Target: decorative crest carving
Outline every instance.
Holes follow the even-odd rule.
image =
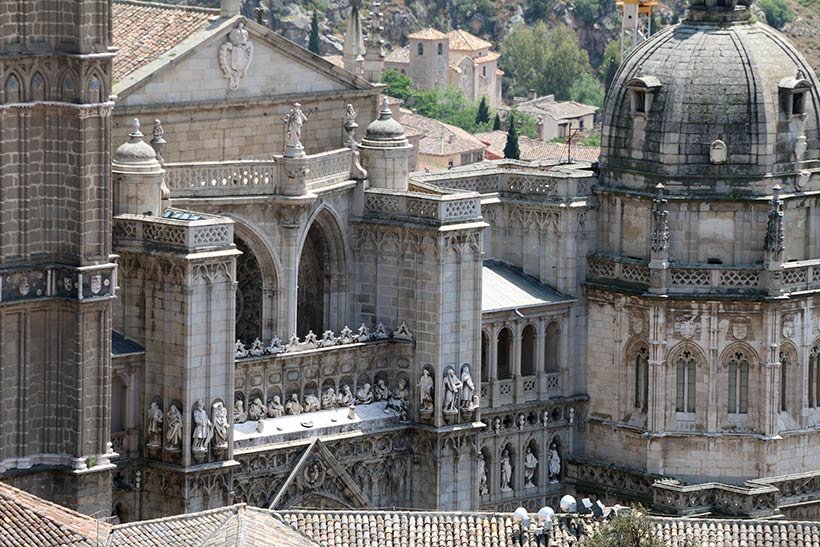
[[[219,50],[219,61],[225,78],[229,80],[229,86],[232,91],[238,89],[241,78],[246,74],[253,56],[253,46],[248,33],[245,29],[245,22],[242,20],[237,23],[235,28],[228,34],[228,41],[221,46]]]

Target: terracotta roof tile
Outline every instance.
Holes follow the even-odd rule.
[[[493,44],[461,29],[450,31],[447,35],[449,39],[449,49],[459,51],[472,51],[491,48]]]
[[[541,97],[531,100],[519,103],[514,108],[528,113],[534,116],[543,115],[547,115],[554,119],[558,119],[575,118],[593,114],[599,110],[598,107],[573,101],[556,101],[552,95]]]
[[[385,63],[409,63],[409,49],[407,46],[399,48],[393,50],[387,55],[385,59]]]
[[[521,160],[533,161],[538,160],[554,160],[558,161],[567,159],[567,147],[565,143],[545,142],[525,136],[519,136],[519,146],[521,153]],[[498,159],[503,158],[503,151],[506,144],[507,132],[500,130],[476,134],[475,137],[488,145],[487,151],[489,159]],[[600,147],[588,146],[573,144],[571,152],[574,159],[592,162],[597,161],[600,151]]]
[[[481,141],[460,128],[429,118],[420,115],[407,110],[402,110],[400,119],[400,123],[406,127],[412,128],[423,134],[419,142],[419,154],[439,156],[445,156],[481,150],[485,147]]]
[[[114,60],[113,77],[115,82],[138,69],[150,63],[194,34],[203,30],[214,20],[220,16],[217,10],[133,0],[115,0],[113,4],[113,42],[119,50]]]
[[[447,35],[437,30],[430,27],[413,33],[407,36],[409,39],[432,40],[437,40],[446,39]]]

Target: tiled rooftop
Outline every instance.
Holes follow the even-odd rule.
[[[479,140],[462,129],[406,110],[402,110],[400,120],[403,126],[415,129],[423,135],[419,142],[419,153],[434,156],[449,156],[462,153],[471,152],[484,149],[484,144]]]
[[[533,161],[544,160],[567,161],[568,149],[566,143],[545,142],[539,139],[534,139],[523,135],[519,137],[520,160]],[[488,159],[500,159],[504,157],[503,153],[507,138],[506,131],[498,130],[489,132],[478,133],[474,136],[488,145],[487,152]],[[600,147],[572,144],[571,153],[574,160],[593,162],[597,160],[600,153]]]
[[[408,35],[408,39],[437,40],[446,39],[447,35],[435,29],[431,28],[427,28]]]
[[[593,114],[599,110],[598,107],[574,101],[556,101],[553,95],[548,95],[516,104],[514,108],[528,113],[534,116],[545,115],[557,120],[559,119],[576,118]]]
[[[114,0],[113,5],[113,42],[119,50],[114,60],[113,78],[115,82],[153,61],[194,34],[207,28],[211,22],[219,17],[219,10],[201,8],[133,0]]]
[[[449,43],[449,50],[468,51],[474,51],[482,49],[487,49],[492,47],[491,43],[461,29],[457,29],[448,33]]]

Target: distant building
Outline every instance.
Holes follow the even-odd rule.
[[[418,134],[418,162],[417,169],[421,170],[426,168],[433,169],[459,167],[484,160],[485,143],[460,128],[429,118],[417,114],[405,109],[401,109],[399,121],[407,132]]]
[[[554,142],[546,142],[526,136],[519,136],[520,159],[527,161],[566,161],[571,157],[573,161],[596,162],[600,152],[600,147],[573,144],[570,148],[566,143]],[[474,136],[486,145],[485,159],[494,160],[504,158],[504,150],[507,140],[507,132],[501,130],[474,134]]]
[[[491,107],[498,107],[502,105],[501,92],[501,78],[504,72],[498,69],[499,54],[491,50],[492,44],[463,30],[454,30],[447,34],[431,28],[410,34],[408,46],[394,50],[385,59],[385,69],[392,69],[410,77],[419,89],[445,89],[449,84],[463,90],[468,100],[476,101],[485,95]]]
[[[515,109],[528,114],[538,121],[539,137],[546,142],[556,138],[563,138],[569,135],[570,131],[578,129],[581,133],[588,132],[594,127],[595,119],[599,109],[594,106],[572,101],[556,101],[553,94],[537,98],[532,92],[527,99],[517,100],[514,104]],[[511,108],[502,106],[498,108],[503,112],[508,112]]]

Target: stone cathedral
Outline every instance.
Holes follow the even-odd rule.
[[[813,298],[820,287],[820,96],[814,71],[780,33],[752,19],[744,1],[693,2],[684,21],[659,33],[627,56],[607,95],[598,163],[487,161],[442,172],[412,173],[415,151],[377,84],[383,57],[379,3],[352,2],[342,69],[240,16],[238,0],[224,0],[219,11],[132,0],[63,2],[19,0],[0,10],[0,480],[81,511],[130,521],[246,503],[267,508],[412,508],[450,511],[536,509],[568,492],[621,503],[636,501],[666,513],[820,518],[820,308]]]

